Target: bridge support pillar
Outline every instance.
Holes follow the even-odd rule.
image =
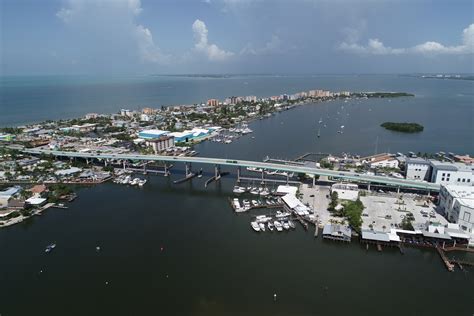
[[[400,187],[397,187],[397,194],[401,193],[400,192]]]
[[[369,182],[367,187],[368,191],[369,193],[371,190],[371,186]]]
[[[90,162],[88,158],[86,158],[86,163],[88,166]]]
[[[313,175],[313,179],[312,184],[313,182],[313,187],[315,187],[316,177],[316,175]]]
[[[428,190],[428,197],[430,197],[430,190]]]
[[[287,171],[286,180],[286,185],[290,184],[289,183],[289,174]]]
[[[220,167],[219,165],[215,165],[215,178],[216,180],[220,179],[221,176]]]
[[[147,168],[147,163],[145,162],[143,166],[143,174],[147,174],[147,169],[146,166]]]
[[[266,170],[262,169],[261,176],[261,184],[264,185],[265,183],[265,179],[264,174],[265,176],[265,171]]]
[[[123,164],[123,170],[126,170],[126,162],[124,159]]]
[[[191,173],[192,172],[191,170],[191,163],[186,163],[186,174],[185,174],[187,178]]]
[[[170,172],[167,164],[165,162],[164,167],[164,176],[167,177],[170,175]]]
[[[241,167],[239,167],[241,166],[237,167],[237,183],[240,183],[240,179]]]

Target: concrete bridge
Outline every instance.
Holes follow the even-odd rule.
[[[79,152],[61,151],[42,149],[24,149],[23,152],[31,154],[46,154],[61,157],[108,160],[156,161],[166,162],[171,163],[182,162],[187,164],[187,168],[190,163],[204,164],[218,166],[244,167],[259,168],[266,170],[277,170],[292,173],[302,173],[311,176],[325,176],[367,184],[378,184],[400,188],[413,189],[437,192],[441,189],[439,184],[411,180],[395,178],[384,176],[369,175],[346,171],[338,171],[327,169],[297,165],[289,165],[265,162],[252,161],[228,158],[224,159],[220,158],[198,157],[176,156],[151,155],[133,154],[109,154],[101,153]]]

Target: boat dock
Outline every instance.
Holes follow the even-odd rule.
[[[184,178],[183,178],[173,181],[174,184],[177,184],[185,182],[192,179],[193,178],[197,176],[197,173],[190,173]]]
[[[452,272],[454,269],[454,264],[451,263],[444,252],[440,247],[436,247],[436,249],[438,252],[445,265],[448,270],[448,271]]]

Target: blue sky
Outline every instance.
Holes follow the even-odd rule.
[[[419,0],[382,1],[376,0],[140,0],[0,0],[1,26],[1,73],[8,75],[51,74],[89,74],[212,73],[402,73],[425,72],[474,72],[474,1],[464,0],[439,1]]]

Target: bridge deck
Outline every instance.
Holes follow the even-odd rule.
[[[87,158],[106,160],[125,160],[154,161],[195,163],[227,166],[260,168],[268,170],[275,170],[312,175],[326,176],[359,182],[373,183],[377,183],[395,187],[399,187],[432,191],[440,191],[440,184],[421,182],[412,180],[393,178],[382,176],[374,176],[345,171],[338,171],[313,167],[289,165],[285,165],[273,163],[242,160],[201,157],[171,156],[153,155],[129,154],[99,154],[79,152],[58,151],[41,149],[25,149],[24,152],[31,154],[47,154],[64,157]]]

